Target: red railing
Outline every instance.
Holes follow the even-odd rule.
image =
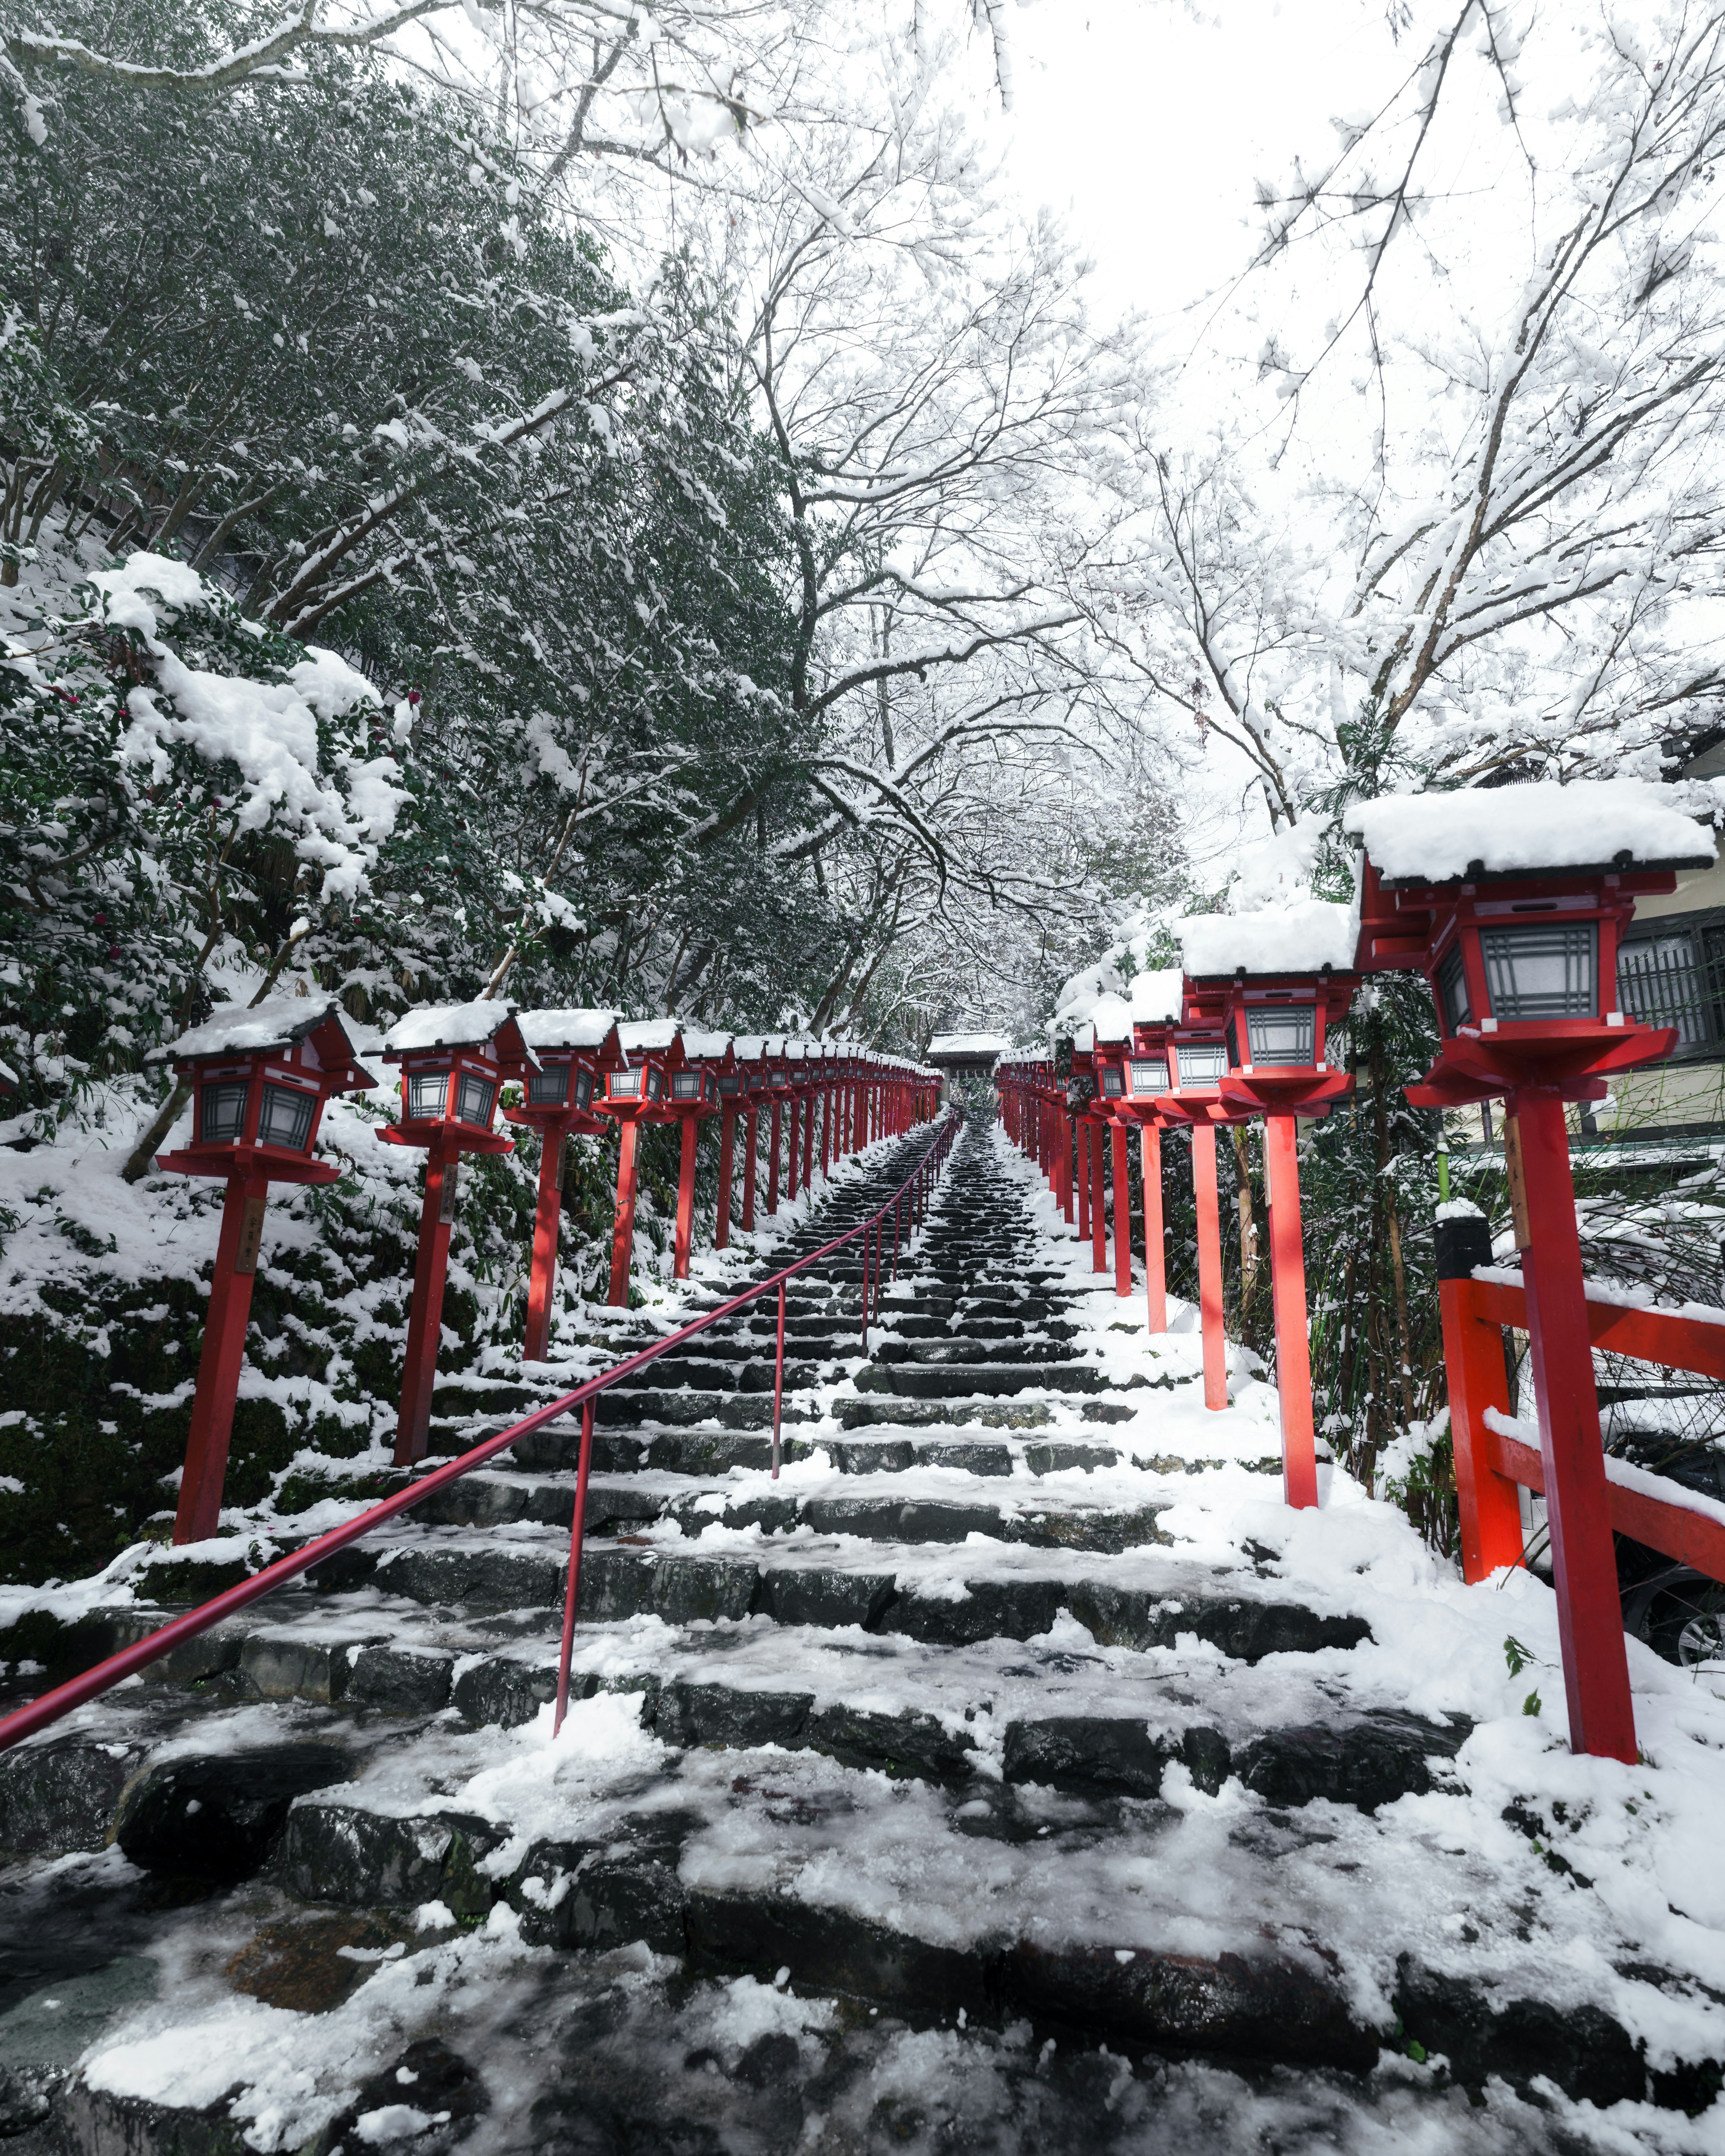
[[[1528,1328],[1527,1291],[1515,1276],[1483,1266],[1485,1279],[1472,1273],[1442,1280],[1440,1286],[1465,1578],[1476,1582],[1522,1560],[1523,1539],[1517,1485],[1543,1492],[1544,1469],[1540,1449],[1527,1443],[1509,1415],[1509,1389],[1502,1340],[1504,1328]],[[1670,1496],[1651,1486],[1666,1479],[1637,1472],[1632,1481],[1612,1479],[1617,1462],[1608,1460],[1604,1494],[1610,1527],[1716,1578],[1725,1579],[1725,1522],[1676,1484],[1665,1481]],[[1614,1302],[1589,1294],[1586,1306],[1589,1338],[1594,1348],[1718,1380],[1725,1378],[1725,1324],[1716,1319]],[[1613,1579],[1566,1583],[1568,1593],[1593,1593],[1615,1609],[1619,1588]]]
[[[959,1126],[948,1116],[910,1176],[876,1211],[793,1265],[732,1298],[421,1478],[397,1493],[0,1720],[0,1752],[17,1744],[216,1625],[280,1588],[495,1456],[518,1440],[578,1407],[582,1409],[582,1430],[567,1572],[554,1727],[559,1727],[566,1712],[596,1399],[601,1393],[711,1327],[775,1290],[778,1301],[773,1436],[773,1473],[779,1473],[787,1284],[860,1236],[863,1240],[862,1346],[865,1349],[871,1306],[877,1312],[882,1288],[885,1224],[889,1214],[894,1221],[893,1270],[896,1274],[900,1227],[908,1212],[911,1229],[925,1217],[929,1194]]]

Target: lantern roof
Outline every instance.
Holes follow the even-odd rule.
[[[943,1061],[976,1064],[988,1061],[1009,1053],[1010,1043],[1002,1035],[983,1033],[952,1033],[936,1034],[929,1042],[927,1052],[930,1065],[937,1065]]]
[[[767,1054],[768,1043],[765,1036],[737,1036],[734,1043],[738,1060],[745,1061],[760,1060]]]
[[[1136,1024],[1177,1024],[1181,1017],[1184,976],[1181,968],[1173,968],[1139,973],[1129,985],[1130,1017]]]
[[[398,1060],[405,1053],[435,1049],[482,1048],[495,1040],[509,1053],[524,1045],[512,1001],[506,999],[481,999],[459,1005],[424,1007],[404,1014],[384,1035],[381,1050],[387,1059]]]
[[[519,1012],[516,1016],[523,1039],[530,1049],[562,1051],[604,1049],[619,1021],[618,1013],[583,1008]]]
[[[1186,977],[1193,980],[1228,978],[1242,973],[1250,975],[1312,974],[1324,970],[1347,971],[1353,968],[1359,928],[1358,906],[1307,899],[1258,911],[1189,916],[1175,923],[1175,933],[1181,943]]]
[[[685,1055],[689,1060],[721,1061],[725,1060],[733,1046],[732,1036],[726,1033],[691,1028],[683,1030],[682,1040]]]
[[[648,1021],[626,1021],[619,1023],[618,1029],[619,1047],[626,1057],[632,1054],[660,1054],[675,1047],[682,1033],[680,1022],[674,1019]]]
[[[1099,998],[1091,1012],[1088,1030],[1091,1031],[1093,1045],[1112,1045],[1131,1042],[1134,1012],[1126,1000],[1117,995],[1107,994]]]
[[[359,1047],[352,1022],[334,998],[292,995],[274,998],[249,1008],[228,1007],[150,1053],[148,1060],[188,1061],[227,1055],[285,1053],[309,1040],[321,1069],[331,1073],[350,1072],[354,1084],[375,1085],[377,1081],[357,1064]]]
[[[1352,804],[1343,815],[1343,828],[1360,839],[1370,861],[1387,885],[1471,880],[1564,870],[1600,874],[1634,868],[1681,869],[1709,867],[1717,855],[1712,834],[1681,808],[1681,789],[1629,778],[1558,783],[1544,781],[1497,788],[1392,796]]]

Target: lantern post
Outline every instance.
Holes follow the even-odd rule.
[[[1344,1020],[1358,981],[1351,967],[1356,932],[1353,909],[1315,900],[1294,902],[1266,912],[1197,916],[1178,924],[1189,981],[1188,1007],[1220,1027],[1229,1055],[1219,1087],[1223,1101],[1239,1111],[1264,1115],[1278,1395],[1286,1503],[1299,1509],[1317,1505],[1316,1449],[1296,1146],[1297,1119],[1321,1117],[1353,1091],[1353,1078],[1328,1062],[1328,1033]]]
[[[606,1071],[604,1091],[595,1099],[597,1111],[617,1121],[619,1127],[619,1171],[614,1221],[612,1263],[608,1299],[610,1306],[628,1306],[639,1181],[639,1132],[642,1125],[673,1120],[669,1099],[670,1076],[682,1066],[681,1029],[675,1019],[623,1023],[618,1027],[618,1063]]]
[[[746,1105],[747,1075],[737,1055],[737,1044],[733,1042],[727,1067],[721,1069],[716,1080],[721,1120],[720,1156],[715,1241],[715,1249],[724,1250],[729,1246],[737,1132],[739,1109]]]
[[[1646,1024],[1619,1004],[1617,949],[1638,897],[1672,892],[1677,871],[1712,865],[1712,837],[1676,807],[1670,790],[1625,780],[1398,797],[1353,805],[1343,822],[1363,843],[1358,963],[1366,971],[1417,968],[1431,988],[1440,1038],[1436,1061],[1407,1097],[1414,1106],[1445,1110],[1502,1096],[1526,1293],[1529,1339],[1571,1739],[1574,1750],[1634,1762],[1637,1754],[1569,1153],[1565,1103],[1603,1099],[1609,1076],[1666,1056],[1677,1042],[1676,1028]]]
[[[680,1172],[674,1252],[674,1278],[688,1278],[692,1248],[693,1215],[699,1123],[721,1110],[720,1081],[736,1073],[734,1045],[729,1035],[685,1029],[681,1036],[683,1066],[670,1072],[668,1099],[670,1111],[680,1125]]]
[[[1147,1330],[1153,1335],[1167,1332],[1165,1241],[1162,1187],[1161,1137],[1163,1122],[1157,1103],[1170,1091],[1168,1037],[1178,1024],[1182,1007],[1183,975],[1178,968],[1140,974],[1131,984],[1122,1059],[1122,1093],[1112,1103],[1112,1111],[1121,1126],[1138,1128],[1146,1265]],[[1099,1006],[1098,1032],[1103,1030]]]
[[[293,996],[222,1013],[157,1052],[194,1086],[192,1139],[182,1151],[157,1158],[158,1171],[224,1178],[227,1187],[173,1537],[176,1545],[206,1540],[218,1531],[245,1337],[270,1181],[314,1186],[336,1181],[340,1169],[311,1158],[324,1105],[335,1094],[370,1089],[377,1081],[360,1065],[340,1007],[330,1000]]]
[[[426,1151],[425,1180],[394,1465],[410,1466],[426,1455],[450,1236],[455,1214],[460,1158],[464,1154],[511,1152],[514,1142],[492,1128],[501,1084],[525,1078],[533,1062],[509,1001],[484,1000],[461,1006],[430,1007],[408,1013],[385,1035],[381,1055],[401,1067],[402,1115],[398,1122],[376,1130],[378,1141]]]
[[[1164,1030],[1163,1044],[1169,1089],[1153,1102],[1163,1128],[1183,1124],[1190,1132],[1198,1254],[1204,1405],[1216,1412],[1227,1408],[1227,1360],[1216,1171],[1215,1128],[1245,1117],[1230,1112],[1220,1096],[1220,1081],[1227,1068],[1227,1051],[1218,1025],[1201,1023],[1202,1013],[1187,1009],[1183,998],[1182,1025]],[[1145,1082],[1152,1082],[1156,1074],[1153,1067]]]
[[[1118,996],[1105,995],[1094,1005],[1090,1021],[1093,1039],[1092,1058],[1097,1088],[1097,1102],[1108,1129],[1112,1173],[1116,1291],[1120,1297],[1129,1298],[1132,1291],[1128,1146],[1136,1118],[1130,1112],[1127,1065],[1132,1051],[1132,1020],[1130,1005]]]
[[[506,1122],[539,1130],[542,1146],[523,1352],[524,1361],[546,1361],[555,1284],[562,1198],[562,1168],[566,1141],[571,1135],[598,1135],[606,1127],[593,1106],[596,1090],[602,1089],[603,1070],[617,1060],[616,1014],[582,1009],[518,1013],[516,1021],[525,1043],[537,1060],[526,1070],[523,1102],[502,1110]]]

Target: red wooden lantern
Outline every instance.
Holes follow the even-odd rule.
[[[1107,1121],[1102,1106],[1092,1024],[1087,1020],[1076,1027],[1071,1039],[1070,1096],[1073,1103],[1073,1125],[1079,1156],[1076,1172],[1080,1240],[1088,1236],[1092,1250],[1091,1270],[1098,1275],[1107,1272],[1105,1147]],[[1041,1065],[1043,1114],[1040,1156],[1052,1185],[1055,1178],[1055,1105],[1057,1096],[1055,1070],[1051,1058]]]
[[[692,1244],[693,1212],[699,1123],[721,1110],[720,1083],[722,1076],[736,1073],[736,1056],[730,1035],[688,1029],[681,1036],[683,1065],[670,1073],[670,1107],[681,1126],[679,1187],[673,1276],[679,1280],[688,1277]]]
[[[1363,842],[1358,963],[1363,971],[1417,968],[1432,991],[1441,1043],[1433,1069],[1407,1095],[1415,1106],[1445,1108],[1503,1095],[1511,1183],[1523,1260],[1529,1336],[1572,1741],[1576,1749],[1634,1762],[1636,1749],[1563,1103],[1604,1097],[1606,1075],[1660,1059],[1676,1045],[1676,1029],[1647,1026],[1621,1011],[1616,990],[1616,946],[1638,896],[1671,892],[1678,870],[1712,865],[1713,841],[1659,788],[1629,781],[1396,797],[1354,805],[1343,821]],[[1495,1562],[1515,1563],[1521,1553],[1518,1514],[1512,1527],[1507,1503],[1480,1524]]]
[[[733,1043],[737,1067],[738,1088],[737,1101],[744,1127],[743,1188],[741,1224],[745,1232],[752,1232],[755,1224],[760,1112],[770,1104],[771,1075],[768,1040],[762,1035],[739,1038]]]
[[[761,1074],[760,1093],[762,1105],[769,1112],[768,1186],[765,1210],[770,1218],[778,1213],[781,1183],[781,1151],[784,1132],[784,1111],[792,1094],[788,1040],[783,1036],[770,1037],[763,1043],[759,1065]]]
[[[328,999],[293,996],[222,1013],[155,1053],[151,1060],[172,1059],[176,1075],[193,1083],[193,1137],[182,1151],[157,1158],[159,1171],[225,1178],[227,1188],[174,1532],[177,1545],[207,1539],[218,1531],[246,1330],[270,1181],[320,1185],[339,1178],[336,1165],[311,1158],[324,1102],[334,1094],[369,1089],[378,1081],[360,1065],[341,1007]]]
[[[374,1132],[380,1142],[425,1149],[427,1155],[424,1198],[394,1464],[409,1465],[426,1456],[450,1234],[455,1214],[460,1157],[464,1154],[511,1152],[514,1142],[492,1127],[501,1085],[526,1078],[531,1061],[509,1001],[483,1000],[461,1006],[427,1008],[408,1013],[384,1036],[382,1057],[401,1066],[402,1114],[399,1122]]]
[[[1117,1295],[1128,1298],[1132,1292],[1131,1224],[1128,1147],[1132,1120],[1127,1113],[1129,1060],[1132,1031],[1130,1006],[1117,995],[1102,996],[1093,1008],[1090,1018],[1096,1089],[1096,1106],[1106,1129],[1112,1169],[1116,1288]]]
[[[604,1091],[594,1101],[598,1111],[619,1123],[619,1152],[608,1303],[614,1306],[627,1306],[638,1189],[638,1133],[640,1124],[673,1120],[670,1100],[672,1078],[683,1066],[680,1027],[675,1019],[620,1023],[618,1030],[618,1063],[606,1070]]]
[[[1320,1116],[1352,1090],[1352,1078],[1328,1066],[1327,1030],[1345,1017],[1358,982],[1349,968],[1355,937],[1353,909],[1313,900],[1296,902],[1266,912],[1196,916],[1178,926],[1189,980],[1188,1009],[1220,1028],[1228,1065],[1218,1084],[1223,1102],[1236,1112],[1264,1114],[1278,1398],[1282,1435],[1286,1502],[1304,1509],[1317,1503],[1315,1440],[1296,1150],[1296,1116]]]
[[[747,1112],[747,1070],[739,1054],[739,1043],[731,1041],[729,1054],[716,1075],[716,1084],[721,1121],[720,1160],[715,1238],[715,1248],[723,1250],[729,1246],[737,1127],[739,1112]],[[752,1131],[753,1118],[747,1118]],[[752,1195],[751,1177],[749,1195]]]
[[[562,1168],[565,1139],[573,1134],[595,1135],[606,1127],[593,1103],[603,1087],[605,1071],[619,1060],[616,1014],[584,1009],[559,1009],[518,1014],[517,1022],[522,1038],[536,1060],[526,1070],[523,1101],[503,1111],[506,1122],[540,1130],[542,1151],[523,1357],[527,1361],[546,1360],[555,1277],[562,1202]]]
[[[1120,1091],[1111,1110],[1118,1122],[1135,1124],[1138,1129],[1146,1256],[1147,1327],[1152,1334],[1167,1331],[1164,1229],[1162,1199],[1161,1132],[1165,1122],[1158,1102],[1171,1091],[1169,1040],[1181,1015],[1183,977],[1177,968],[1139,975],[1131,984],[1120,1060]],[[1099,1011],[1095,1019],[1099,1037],[1105,1028]],[[1117,1191],[1117,1208],[1125,1202]]]
[[[784,1088],[787,1112],[786,1194],[793,1201],[802,1188],[805,1116],[810,1104],[809,1062],[809,1044],[799,1039],[788,1038],[784,1044]]]

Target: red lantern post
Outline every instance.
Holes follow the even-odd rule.
[[[1604,1098],[1608,1075],[1660,1060],[1676,1044],[1676,1029],[1645,1024],[1619,1005],[1616,953],[1637,896],[1673,891],[1677,870],[1712,865],[1713,841],[1658,788],[1618,780],[1391,798],[1354,805],[1343,820],[1364,843],[1358,963],[1364,971],[1417,967],[1433,992],[1441,1044],[1430,1072],[1407,1094],[1414,1106],[1446,1109],[1503,1096],[1527,1311],[1572,1743],[1578,1750],[1634,1762],[1636,1748],[1568,1147],[1565,1103]]]
[[[736,1075],[736,1060],[732,1041],[728,1034],[686,1029],[680,1038],[685,1066],[670,1073],[669,1106],[681,1126],[679,1188],[674,1258],[674,1277],[688,1278],[692,1245],[693,1212],[699,1123],[720,1110],[719,1083],[722,1076]]]
[[[425,1149],[425,1183],[394,1464],[409,1466],[426,1455],[450,1235],[454,1217],[460,1158],[467,1152],[511,1152],[514,1142],[492,1128],[501,1085],[525,1077],[531,1062],[509,1001],[485,1000],[462,1006],[427,1008],[408,1014],[385,1035],[382,1059],[401,1065],[403,1111],[399,1122],[376,1130],[379,1142]]]
[[[565,1142],[572,1134],[598,1135],[605,1125],[593,1108],[595,1091],[603,1088],[603,1071],[618,1060],[617,1019],[615,1013],[568,1009],[518,1014],[517,1021],[523,1040],[536,1060],[526,1068],[523,1102],[502,1111],[506,1122],[540,1131],[542,1148],[523,1356],[529,1362],[546,1361],[554,1288],[562,1206],[562,1166]]]
[[[218,1532],[247,1325],[270,1181],[312,1186],[336,1181],[340,1169],[311,1158],[325,1101],[336,1093],[370,1089],[377,1081],[359,1065],[340,1006],[325,999],[283,996],[246,1009],[230,1009],[185,1034],[157,1054],[193,1084],[193,1138],[182,1151],[158,1158],[159,1171],[225,1178],[227,1188],[174,1532],[177,1545],[207,1539]]]
[[[1220,1096],[1220,1081],[1227,1068],[1227,1051],[1218,1027],[1194,1023],[1166,1031],[1164,1044],[1169,1091],[1151,1100],[1164,1128],[1182,1124],[1190,1129],[1198,1250],[1204,1405],[1218,1412],[1228,1406],[1227,1367],[1216,1173],[1215,1129],[1245,1117],[1231,1111]],[[1153,1068],[1145,1075],[1147,1086],[1157,1075]]]
[[[1353,1078],[1327,1062],[1328,1032],[1344,1019],[1358,983],[1348,967],[1356,937],[1352,908],[1307,900],[1261,913],[1198,916],[1179,925],[1189,981],[1188,1010],[1219,1025],[1229,1050],[1229,1065],[1219,1086],[1223,1101],[1238,1111],[1264,1114],[1278,1396],[1283,1447],[1286,1502],[1295,1507],[1315,1507],[1318,1496],[1296,1145],[1297,1119],[1321,1117],[1353,1090]]]
[[[599,1112],[616,1119],[619,1126],[619,1153],[608,1303],[613,1306],[627,1307],[632,1258],[639,1173],[638,1153],[639,1126],[670,1119],[668,1102],[670,1075],[681,1066],[680,1028],[675,1020],[626,1022],[618,1028],[619,1064],[607,1071],[604,1092],[594,1103]]]
[[[1121,1060],[1122,1092],[1110,1105],[1119,1124],[1138,1128],[1146,1260],[1147,1328],[1153,1335],[1167,1331],[1165,1248],[1162,1188],[1161,1132],[1163,1123],[1157,1102],[1170,1091],[1168,1040],[1181,1015],[1183,976],[1178,968],[1142,974],[1132,983]]]

